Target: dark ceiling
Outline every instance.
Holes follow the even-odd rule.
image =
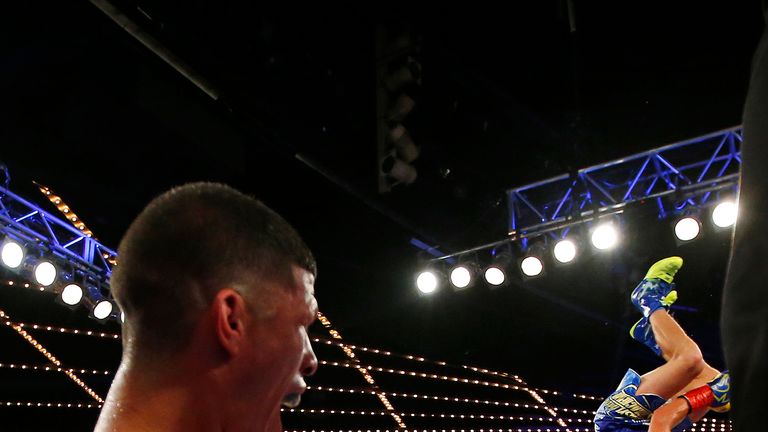
[[[544,278],[502,290],[478,289],[421,299],[412,287],[421,252],[409,244],[415,238],[449,253],[505,238],[507,227],[505,189],[738,124],[748,83],[750,59],[763,26],[759,1],[684,4],[558,1],[504,5],[420,6],[405,4],[267,5],[234,1],[114,0],[114,5],[219,91],[216,102],[130,36],[88,1],[27,5],[0,15],[0,160],[9,166],[12,190],[43,204],[31,181],[44,183],[62,195],[103,242],[114,247],[133,217],[155,195],[176,184],[196,180],[223,181],[260,198],[294,224],[315,251],[319,262],[318,296],[320,305],[347,339],[363,344],[515,372],[540,385],[601,393],[612,387],[628,365],[645,370],[657,363],[624,335],[635,318],[625,297],[646,266],[664,255],[680,254],[688,260],[681,276],[680,318],[716,365],[722,364],[718,343],[719,296],[728,250],[729,233],[711,232],[699,243],[678,247],[667,236],[668,223],[647,215],[633,215],[634,242],[609,255],[585,257],[578,265],[550,270]],[[418,43],[413,55],[421,65],[421,86],[413,93],[417,104],[404,122],[422,153],[413,163],[419,174],[415,182],[379,194],[376,139],[377,31],[405,31]],[[3,289],[0,308],[25,320],[88,325],[85,311],[63,311],[47,299],[36,301],[20,288]],[[120,353],[106,350],[90,360],[96,367],[114,367]],[[2,395],[12,401],[20,392]]]

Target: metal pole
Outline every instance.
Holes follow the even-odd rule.
[[[123,29],[178,72],[199,88],[210,97],[214,100],[218,101],[220,97],[220,93],[217,89],[182,60],[175,55],[152,36],[135,23],[107,0],[89,0]]]

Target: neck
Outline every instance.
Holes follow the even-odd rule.
[[[119,369],[111,387],[95,430],[98,432],[117,431],[139,432],[144,431],[214,431],[223,430],[220,426],[219,411],[213,406],[210,391],[201,391],[200,386],[205,380],[184,380],[175,379],[172,372],[165,376],[161,373],[154,373],[150,370],[133,368],[128,364],[123,363]]]
[[[165,432],[228,431],[266,431],[276,419],[253,417],[254,413],[267,411],[252,407],[244,412],[234,398],[221,390],[236,387],[222,385],[221,372],[190,367],[181,363],[169,364],[165,367],[139,367],[134,363],[124,358],[113,382],[94,432],[128,432],[161,431]]]

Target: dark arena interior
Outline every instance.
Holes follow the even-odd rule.
[[[289,5],[228,0],[80,0],[63,2],[13,2],[0,15],[0,199],[1,241],[24,243],[21,265],[0,267],[0,431],[92,431],[121,358],[120,313],[110,296],[109,279],[119,241],[133,219],[151,199],[171,187],[193,181],[223,182],[254,196],[285,217],[301,234],[318,259],[317,297],[322,317],[308,329],[320,364],[299,407],[282,409],[284,431],[592,431],[594,412],[630,368],[646,373],[664,362],[628,335],[639,315],[628,298],[653,261],[676,254],[686,261],[675,280],[680,299],[669,309],[714,368],[726,369],[720,334],[721,299],[731,245],[733,223],[712,221],[717,205],[737,198],[742,122],[752,59],[764,27],[760,2],[590,2],[575,0],[442,4],[339,2]],[[711,413],[690,430],[733,431],[728,413]],[[562,238],[573,240],[577,252],[572,262],[560,263],[551,251]],[[691,240],[675,237],[675,225],[682,217],[694,217],[700,234]],[[33,270],[44,259],[55,265],[55,281],[42,284]],[[619,240],[594,247],[592,235],[608,222]],[[483,270],[498,262],[506,280],[496,287],[483,278]],[[459,289],[448,275],[457,265],[465,265],[471,280]],[[64,287],[81,280],[82,295],[65,304]],[[521,263],[535,255],[541,274],[524,275]],[[416,283],[426,269],[436,272],[436,289]],[[99,301],[108,301],[113,310],[98,310]]]

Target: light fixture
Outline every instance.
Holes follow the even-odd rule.
[[[96,319],[101,320],[105,320],[109,317],[112,312],[113,308],[113,304],[109,300],[104,299],[97,301],[93,309],[93,315]]]
[[[498,266],[494,264],[488,267],[487,267],[484,273],[484,278],[487,283],[493,286],[499,286],[505,283],[506,279],[506,276],[503,269]]]
[[[600,224],[592,231],[591,240],[594,247],[599,250],[607,250],[616,246],[618,242],[618,233],[614,223],[612,222],[605,222]]]
[[[403,120],[414,108],[416,104],[415,100],[410,94],[403,92],[393,98],[387,111],[387,118],[391,121],[399,122]]]
[[[542,260],[538,256],[529,255],[522,259],[520,266],[521,270],[525,276],[530,277],[540,276],[544,268]]]
[[[35,266],[34,271],[34,276],[37,283],[43,286],[50,286],[56,279],[57,274],[57,270],[55,266],[49,261],[44,260],[40,262]]]
[[[389,74],[387,74],[384,80],[385,89],[390,92],[395,92],[412,83],[416,83],[420,84],[421,78],[421,64],[413,57],[409,56],[399,60],[401,61],[398,67],[392,69]]]
[[[449,277],[453,288],[459,290],[467,288],[474,284],[475,280],[479,273],[479,269],[477,265],[472,262],[464,262],[452,268]]]
[[[428,269],[423,271],[418,274],[416,281],[417,288],[421,294],[431,294],[435,292],[439,287],[439,281],[437,271],[432,269]]]
[[[450,279],[453,286],[460,289],[468,287],[472,281],[472,276],[471,272],[468,267],[463,265],[456,266],[458,267],[453,268],[450,274]]]
[[[714,209],[712,213],[712,220],[715,225],[720,228],[726,228],[735,224],[738,216],[738,209],[736,203],[730,200],[726,200],[718,204]]]
[[[404,125],[400,123],[392,123],[389,127],[388,137],[394,148],[397,159],[409,164],[413,162],[418,158],[420,151],[419,147],[414,142]]]
[[[575,242],[571,240],[566,238],[558,241],[555,245],[553,249],[553,255],[556,261],[563,264],[572,262],[575,258],[577,253],[577,248]]]
[[[687,242],[693,240],[698,237],[701,232],[701,226],[699,220],[692,215],[685,215],[677,220],[674,224],[674,234],[678,241],[683,242]]]
[[[3,265],[13,269],[18,268],[22,263],[24,259],[24,249],[18,242],[8,239],[3,242],[0,252],[0,255]]]
[[[487,284],[492,288],[498,287],[506,284],[509,282],[509,278],[506,273],[510,266],[510,264],[514,262],[514,257],[510,251],[503,251],[495,255],[492,262],[484,269],[483,276]]]
[[[75,284],[70,284],[65,287],[61,293],[61,301],[67,305],[71,306],[75,306],[82,300],[83,296],[83,289],[79,285]]]
[[[395,150],[391,154],[387,155],[381,162],[381,172],[397,184],[411,184],[417,179],[418,173],[415,167],[401,159],[397,155]]]

